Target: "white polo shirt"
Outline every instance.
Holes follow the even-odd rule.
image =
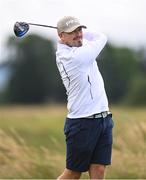
[[[101,33],[93,33],[87,32],[83,34],[83,45],[80,47],[70,47],[64,44],[58,42],[56,56],[56,60],[57,66],[59,71],[64,85],[66,89],[68,103],[67,104],[68,111],[67,118],[77,118],[86,117],[98,113],[109,110],[108,106],[108,102],[106,94],[104,87],[104,83],[100,72],[97,65],[96,58],[99,54],[105,45],[107,41],[107,39],[105,35]]]

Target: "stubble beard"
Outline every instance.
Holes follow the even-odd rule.
[[[77,47],[81,47],[83,43],[82,40],[79,40],[73,44],[75,45],[73,46]]]
[[[66,43],[68,46],[73,47],[81,47],[83,45],[83,41],[84,40],[81,39],[77,40],[71,43]]]

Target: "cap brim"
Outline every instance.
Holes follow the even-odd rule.
[[[76,29],[80,27],[82,28],[86,28],[84,29],[88,28],[84,25],[78,25],[71,27],[63,32],[69,33],[72,32]]]

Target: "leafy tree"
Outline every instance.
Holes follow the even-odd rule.
[[[145,81],[146,77],[146,76],[137,76],[133,81],[131,85],[131,87],[127,93],[127,94],[124,99],[124,101],[123,99],[124,103],[129,104],[127,105],[138,106],[142,106],[146,105],[146,79]]]
[[[45,39],[36,35],[30,35],[25,38],[20,40],[11,38],[9,41],[9,48],[11,51],[12,56],[10,57],[12,72],[11,78],[9,83],[8,94],[10,102],[19,103],[40,103],[57,99],[61,99],[63,95],[63,89],[60,81],[59,74],[56,67],[55,54],[55,50],[53,44],[53,42]]]
[[[131,49],[125,48],[119,48],[112,46],[109,44],[107,44],[100,57],[98,61],[99,66],[102,73],[105,81],[105,85],[107,92],[109,98],[111,103],[116,103],[122,100],[123,96],[124,97],[128,90],[129,86],[130,83],[137,74],[138,70],[138,63],[137,58],[135,54]]]
[[[141,49],[137,51],[137,57],[139,61],[138,62],[138,67],[140,71],[139,72],[136,77],[135,77],[131,83],[130,87],[129,85],[129,90],[126,95],[123,101],[125,103],[128,105],[137,106],[142,106],[146,105],[146,92],[145,94],[146,90],[146,54],[144,49]]]

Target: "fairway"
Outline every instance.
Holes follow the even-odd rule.
[[[44,106],[16,106],[0,107],[0,178],[32,178],[39,179],[48,178],[46,179],[56,178],[62,171],[65,165],[65,146],[63,130],[65,117],[67,112],[65,105],[48,105]],[[145,108],[110,107],[113,113],[114,125],[114,134],[113,155],[112,166],[107,168],[107,173],[106,178],[126,179],[130,178],[137,179],[142,179],[146,178],[146,115]],[[86,172],[81,178],[88,178]]]

